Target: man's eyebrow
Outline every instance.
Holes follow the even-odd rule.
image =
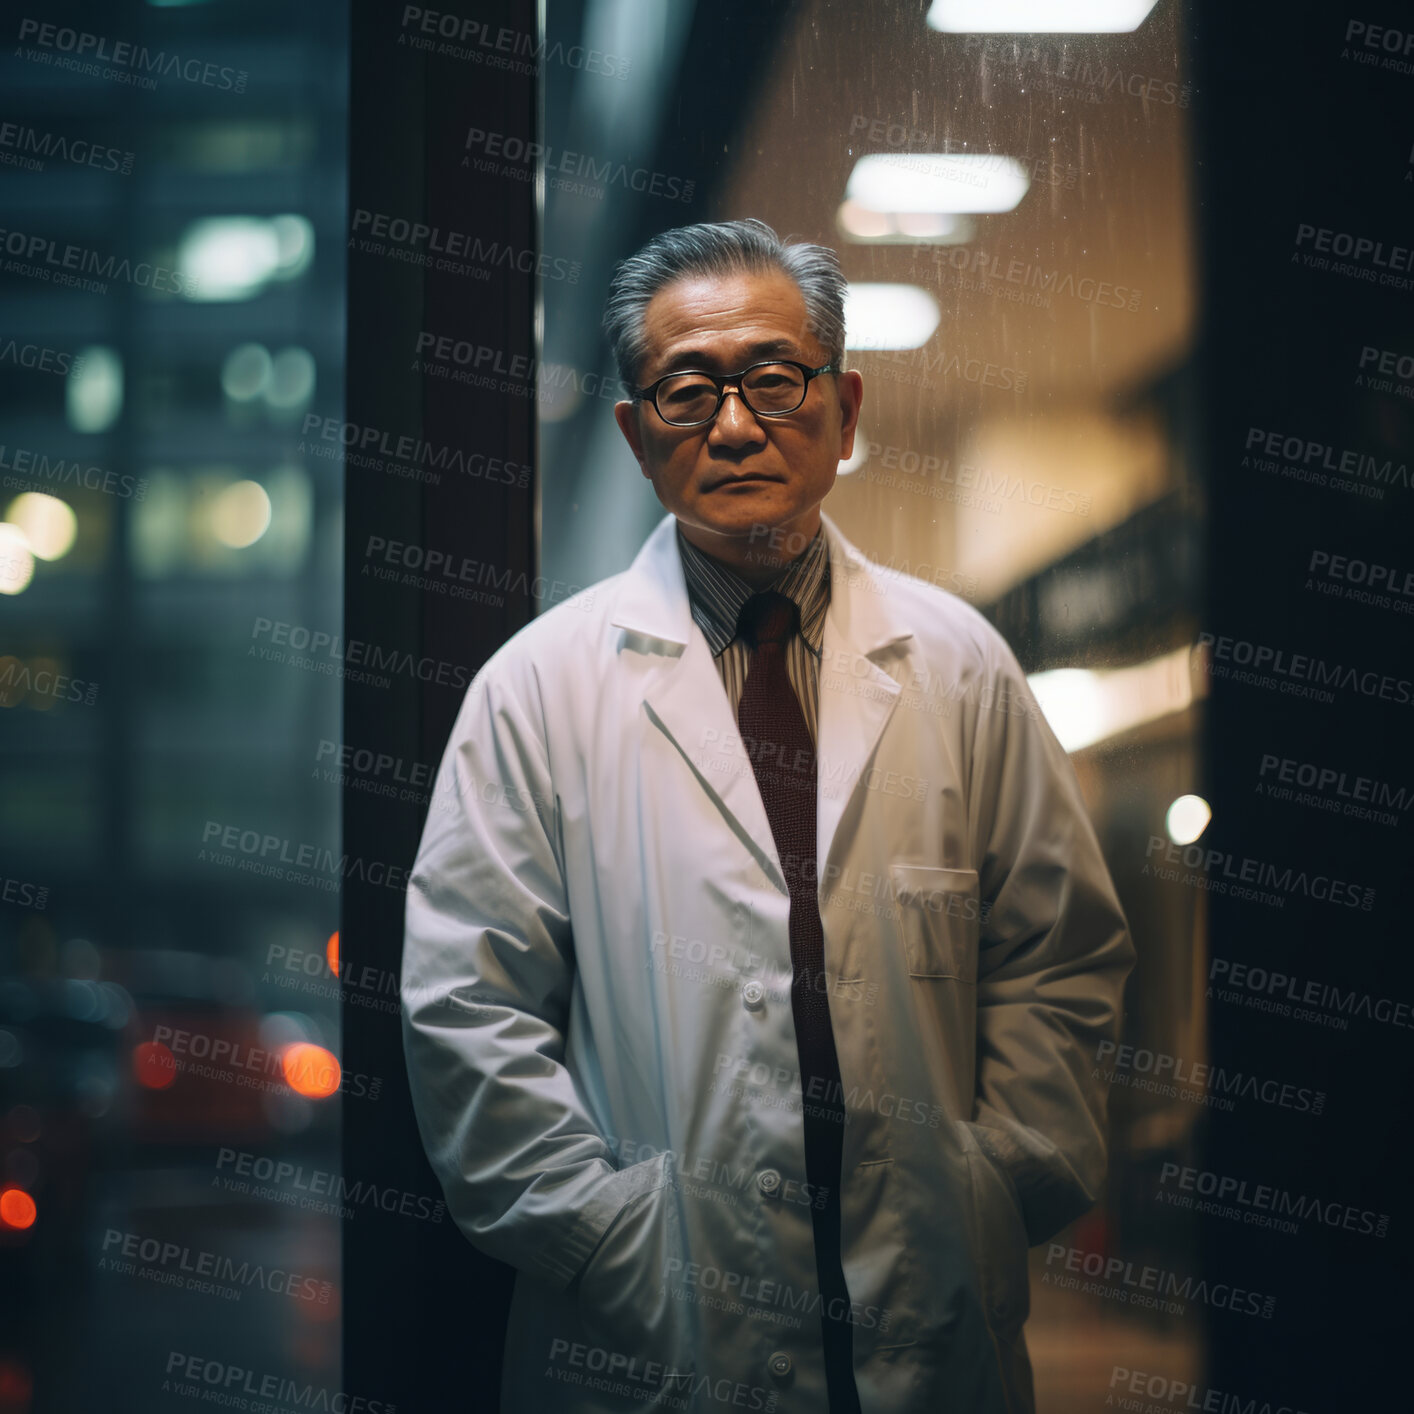
[[[675,353],[662,366],[663,373],[685,368],[710,367],[715,360],[713,355],[704,350],[696,349],[686,349]],[[786,354],[798,354],[799,347],[795,341],[787,338],[778,338],[758,342],[749,346],[744,356],[748,364],[762,356]]]

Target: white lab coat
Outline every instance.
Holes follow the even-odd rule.
[[[644,1408],[776,1410],[820,1414],[827,1409],[801,1103],[791,1002],[787,888],[753,772],[705,639],[692,620],[671,516],[664,516],[628,570],[543,613],[495,653],[470,685],[447,745],[406,901],[403,1032],[419,1128],[455,1221],[476,1247],[518,1268],[501,1387],[505,1414],[583,1414]],[[818,867],[830,1010],[848,1111],[841,1182],[842,1248],[863,1413],[1030,1411],[1034,1404],[1022,1326],[1028,1312],[1027,1251],[1093,1204],[1105,1169],[1104,1084],[1093,1075],[1098,1042],[1114,1038],[1133,947],[1071,769],[1004,641],[973,608],[941,589],[871,564],[824,518],[833,567],[819,688]],[[485,1390],[469,1392],[468,1408],[490,1407]]]

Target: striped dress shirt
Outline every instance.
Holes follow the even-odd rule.
[[[692,616],[706,638],[735,717],[753,652],[737,634],[737,622],[744,603],[758,591],[722,562],[690,543],[677,528],[677,542],[684,569]],[[807,548],[766,587],[786,595],[799,605],[799,631],[787,642],[786,674],[798,697],[813,742],[817,740],[819,666],[830,591],[828,542],[819,528]]]

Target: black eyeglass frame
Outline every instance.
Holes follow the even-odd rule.
[[[830,363],[813,368],[797,360],[774,358],[759,361],[734,374],[720,375],[701,369],[674,369],[651,384],[630,390],[634,402],[649,400],[661,420],[668,426],[682,428],[698,427],[712,423],[720,412],[728,387],[732,387],[754,416],[774,418],[793,416],[803,405],[813,379],[821,374],[843,372],[842,365]],[[762,412],[753,407],[743,390],[742,380],[755,368],[782,365],[796,368],[804,375],[801,402],[788,411]],[[717,392],[717,404],[710,416],[690,423],[672,422],[664,416],[657,402],[658,389],[665,381],[690,374],[705,377],[715,384]]]

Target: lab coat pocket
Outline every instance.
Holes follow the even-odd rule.
[[[976,870],[947,868],[897,862],[891,865],[891,876],[900,917],[909,975],[916,977],[953,979],[970,984],[976,983],[980,910],[979,879]]]
[[[672,1156],[665,1151],[613,1175],[628,1195],[584,1265],[578,1283],[581,1317],[591,1342],[606,1349],[613,1368],[622,1368],[626,1359],[667,1397],[683,1387],[680,1381],[694,1369],[690,1313],[671,1297],[670,1273],[681,1268],[685,1254]]]
[[[966,1125],[962,1125],[971,1181],[974,1229],[981,1287],[988,1323],[999,1337],[1012,1340],[1019,1333],[1029,1313],[1028,1236],[1012,1178],[975,1138]]]

